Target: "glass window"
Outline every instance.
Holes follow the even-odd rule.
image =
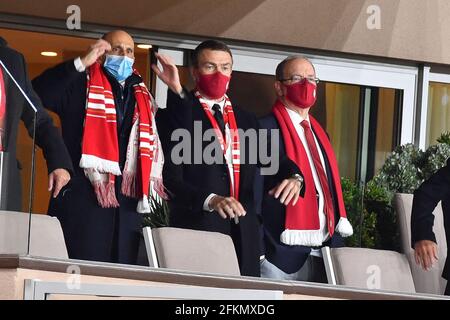
[[[336,154],[341,176],[347,177],[355,181],[362,180],[367,181],[381,168],[387,156],[399,143],[401,104],[401,95],[402,91],[388,88],[377,88],[322,81],[318,85],[316,105],[311,109],[311,114],[319,121],[328,134]],[[276,98],[274,87],[274,76],[268,75],[234,71],[230,85],[229,95],[234,103],[258,116],[263,116],[269,113]]]
[[[426,142],[426,146],[428,146],[436,143],[436,139],[445,131],[450,131],[450,105],[449,100],[450,88],[450,84],[447,84],[435,82],[430,82],[429,86],[428,105],[427,123]]]
[[[360,93],[361,91],[359,86],[341,84],[326,82],[320,82],[318,88],[318,98],[315,106],[311,109],[311,113],[322,125],[328,134],[332,143],[338,163],[341,176],[349,177],[355,179],[357,165],[358,139],[360,110]]]
[[[377,173],[384,163],[391,151],[399,144],[400,138],[400,123],[401,95],[402,91],[388,88],[378,88],[378,97],[376,123],[376,128],[374,164],[374,169],[372,174]]]

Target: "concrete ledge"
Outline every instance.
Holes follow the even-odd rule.
[[[340,299],[381,299],[385,300],[410,299],[448,299],[444,296],[417,294],[407,294],[403,293],[362,289],[294,281],[279,281],[250,277],[231,276],[203,273],[202,274],[168,269],[157,269],[148,267],[76,260],[60,260],[18,255],[0,255],[0,272],[4,269],[36,270],[68,275],[67,271],[69,267],[77,266],[83,276],[88,276],[135,281],[155,282],[173,285],[180,285],[203,286],[221,288],[244,289],[279,290],[283,291],[286,298],[293,298],[297,295],[321,298]]]

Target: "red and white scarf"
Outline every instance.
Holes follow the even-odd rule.
[[[99,63],[94,63],[88,71],[86,114],[82,144],[82,155],[79,166],[84,169],[86,175],[93,185],[99,205],[104,208],[119,207],[115,192],[115,177],[121,175],[119,164],[119,153],[115,102],[110,83]],[[162,169],[164,161],[161,145],[157,132],[154,115],[156,111],[156,104],[144,83],[142,82],[133,86],[136,103],[134,110],[133,123],[128,143],[124,170],[121,188],[121,192],[127,196],[140,199],[136,210],[141,213],[151,212],[149,201],[154,195],[154,190],[161,198],[166,198],[162,181]]]
[[[0,68],[0,151],[4,151],[5,143],[5,129],[6,103],[6,93],[4,80],[2,68]]]
[[[319,211],[315,185],[308,157],[303,145],[288,113],[284,105],[278,100],[273,109],[273,113],[279,124],[283,138],[288,158],[295,162],[303,174],[305,192],[304,197],[300,197],[295,205],[289,204],[286,208],[285,228],[280,237],[281,242],[290,245],[317,246],[321,246],[323,241],[323,234],[320,228]],[[353,230],[351,225],[347,218],[343,198],[337,161],[332,147],[327,135],[318,122],[309,114],[311,126],[314,133],[318,141],[322,145],[330,165],[332,178],[337,196],[338,210],[340,217],[338,224],[332,227],[344,237],[349,236],[353,234]]]
[[[225,102],[223,114],[224,121],[229,127],[231,136],[231,145],[232,163],[227,162],[230,175],[233,174],[233,185],[230,180],[230,195],[239,200],[240,169],[240,143],[237,125],[232,106],[230,99],[225,94]],[[196,91],[195,95],[199,101],[215,132],[224,155],[226,155],[228,145],[230,142],[226,140],[221,131],[216,120],[213,115],[206,101],[198,91]]]

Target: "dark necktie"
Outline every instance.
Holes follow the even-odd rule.
[[[222,112],[221,111],[220,105],[216,104],[215,103],[212,107],[212,109],[214,112],[214,118],[215,118],[222,133],[224,140],[226,139],[225,134],[225,124]]]
[[[314,137],[311,130],[309,122],[306,120],[301,121],[301,125],[304,129],[305,135],[309,150],[311,154],[316,171],[317,172],[324,197],[324,211],[327,217],[328,230],[331,238],[334,232],[334,212],[331,194],[329,186],[324,167],[323,167],[315,141]]]

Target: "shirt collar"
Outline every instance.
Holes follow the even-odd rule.
[[[224,108],[225,102],[225,98],[221,101],[210,100],[205,98],[203,98],[209,109],[211,110],[213,105],[216,104],[217,104],[220,106],[222,113]]]
[[[289,108],[285,107],[289,115],[289,116],[294,123],[299,124],[304,120],[307,120],[310,124],[309,114],[307,114],[307,116],[305,118],[303,117],[298,113]]]

